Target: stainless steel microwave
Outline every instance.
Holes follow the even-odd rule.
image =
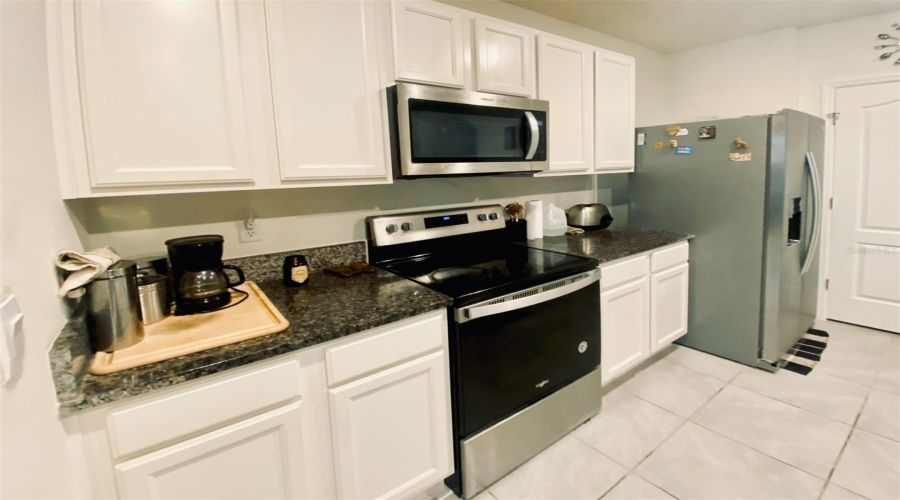
[[[413,177],[515,173],[534,173],[548,169],[548,124],[549,102],[539,100],[401,83],[387,89],[393,167],[396,177]]]

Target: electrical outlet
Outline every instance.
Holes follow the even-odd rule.
[[[253,242],[262,240],[261,234],[258,228],[252,229],[247,229],[241,228],[239,231],[239,242],[244,243]]]
[[[261,232],[256,222],[254,215],[248,210],[243,221],[239,222],[239,229],[238,234],[239,238],[239,242],[244,243],[253,242],[262,240]]]

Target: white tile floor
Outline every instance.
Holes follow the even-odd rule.
[[[808,377],[782,370],[774,375],[693,350],[681,347],[606,395],[601,413],[478,496],[476,500],[543,499],[748,499],[900,499],[900,336],[833,322],[817,325],[831,334],[830,343],[821,362]]]

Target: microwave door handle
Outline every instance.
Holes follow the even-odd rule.
[[[567,295],[587,287],[599,281],[600,275],[598,269],[585,273],[585,277],[575,282],[539,293],[494,304],[488,303],[475,305],[456,310],[456,321],[460,324],[476,319],[512,311],[532,306]]]
[[[524,114],[528,124],[530,132],[529,137],[529,143],[528,150],[524,158],[526,160],[532,160],[537,150],[540,137],[540,132],[537,121],[532,112],[525,110]]]

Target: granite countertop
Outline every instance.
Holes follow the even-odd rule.
[[[588,257],[598,260],[600,264],[630,256],[679,242],[691,240],[695,235],[659,230],[632,228],[610,228],[604,230],[588,231],[580,235],[567,235],[531,240],[521,243],[527,246],[556,252]]]
[[[284,287],[279,280],[259,281],[258,285],[290,323],[288,330],[258,338],[104,376],[96,376],[86,372],[92,357],[83,315],[74,314],[51,348],[50,359],[60,410],[65,414],[124,399],[281,354],[287,353],[449,306],[452,299],[382,269],[374,273],[342,278],[318,271],[312,272],[308,286],[297,288]]]

